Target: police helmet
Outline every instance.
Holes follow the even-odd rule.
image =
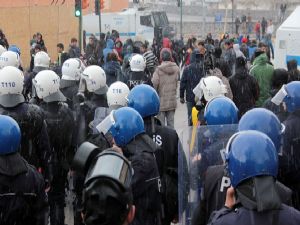
[[[12,51],[16,53],[20,56],[21,55],[21,51],[19,47],[15,45],[10,45],[8,49],[8,51]]]
[[[0,105],[4,106],[5,107],[13,107],[25,101],[24,97],[22,93],[23,89],[24,79],[23,73],[19,69],[12,66],[7,66],[0,70]]]
[[[36,53],[34,57],[34,67],[38,67],[49,68],[50,64],[50,60],[51,60],[49,56],[46,52],[42,51],[40,51]]]
[[[280,152],[281,147],[282,143],[282,135],[284,131],[285,127],[283,124],[281,124],[278,118],[274,113],[269,110],[262,108],[254,108],[245,113],[242,117],[239,122],[238,129],[239,131],[250,130],[256,130],[261,132],[267,135],[273,142],[278,152]]]
[[[135,110],[139,112],[142,117],[144,118],[157,115],[159,112],[160,104],[160,100],[158,95],[154,88],[150,86],[145,84],[141,84],[134,87],[130,92],[127,98],[128,100],[128,107],[134,108]]]
[[[76,58],[70,58],[63,63],[62,68],[62,80],[72,80],[79,81],[83,72],[85,68],[84,64],[83,63],[80,59]]]
[[[144,122],[140,114],[135,110],[131,108],[127,107],[123,107],[116,110],[114,110],[96,127],[99,132],[105,134],[110,131],[114,139],[116,144],[120,147],[124,147],[138,135],[145,132],[144,126]]]
[[[63,95],[59,89],[60,85],[60,79],[58,75],[53,71],[49,70],[43,70],[38,73],[33,80],[33,84],[35,88],[38,98],[43,99],[43,101],[47,102],[62,101],[66,101],[66,97]]]
[[[88,142],[86,142],[81,145],[76,153],[75,158],[79,164],[85,163],[76,169],[82,172],[80,168],[82,169],[88,166],[88,170],[84,173],[86,176],[85,182],[85,187],[83,191],[83,211],[85,224],[89,225],[104,224],[114,224],[119,225],[124,224],[125,221],[133,203],[133,199],[131,189],[131,182],[133,174],[133,170],[128,160],[122,155],[110,149],[106,149],[99,154],[98,147]],[[87,159],[85,162],[81,160],[82,156]]]
[[[108,88],[106,84],[106,75],[103,69],[99,66],[95,65],[92,65],[85,68],[82,74],[80,83],[79,88],[79,90],[85,91],[86,89],[89,93],[90,92],[100,95],[106,94]]]
[[[238,109],[234,103],[233,101],[226,97],[217,97],[215,98],[214,98],[210,101],[207,104],[204,111],[204,118],[208,126],[209,125],[217,125],[234,124],[238,123]]]
[[[142,55],[138,54],[137,54],[133,56],[132,57],[130,60],[130,65],[131,71],[137,72],[140,71],[144,71],[146,67],[146,63],[145,59]]]
[[[6,66],[13,66],[17,68],[20,66],[20,59],[18,54],[12,51],[6,51],[2,53],[0,57],[0,69],[4,68]]]
[[[21,137],[21,132],[18,124],[15,120],[8,116],[2,115],[0,115],[0,155],[6,155],[17,152],[20,145]]]
[[[252,130],[238,132],[233,135],[228,142],[226,149],[227,154],[226,158],[227,168],[230,178],[232,186],[235,188],[244,181],[250,178],[258,176],[272,176],[275,178],[277,177],[278,167],[278,163],[277,152],[275,147],[271,139],[265,134],[261,132]]]
[[[109,107],[116,106],[123,107],[127,105],[127,101],[126,99],[129,93],[129,89],[127,85],[125,83],[119,81],[112,83],[109,87],[107,93],[107,102]]]
[[[284,101],[286,105],[288,112],[293,112],[300,109],[300,81],[295,81],[288,83],[286,86],[286,90],[287,94],[285,98],[284,97]]]

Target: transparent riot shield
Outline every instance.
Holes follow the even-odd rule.
[[[179,150],[178,164],[179,172],[179,223],[182,225],[190,225],[192,220],[193,214],[202,207],[200,203],[203,194],[204,180],[207,168],[211,166],[222,165],[224,164],[225,156],[225,150],[227,142],[232,135],[237,132],[237,124],[227,125],[190,127],[189,129],[183,131],[180,136],[182,144]],[[202,216],[197,213],[198,218]]]

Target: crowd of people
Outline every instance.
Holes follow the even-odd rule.
[[[300,220],[299,163],[300,133],[300,76],[296,60],[287,62],[287,69],[273,69],[270,42],[252,40],[248,37],[224,34],[220,40],[214,38],[209,33],[204,41],[191,37],[185,44],[183,40],[172,41],[167,36],[152,43],[128,39],[123,43],[118,32],[114,30],[107,34],[101,34],[99,40],[91,35],[82,55],[74,37],[69,48],[66,52],[63,43],[57,43],[57,60],[53,66],[41,34],[37,33],[30,42],[32,60],[28,68],[21,64],[21,50],[15,45],[9,45],[4,34],[0,31],[0,55],[0,224],[12,225],[27,224],[44,224],[65,225],[64,213],[66,189],[71,176],[73,191],[76,197],[74,201],[74,225],[115,224],[156,225],[177,223],[182,216],[179,210],[179,200],[184,198],[184,208],[191,216],[189,224],[239,224],[241,220],[246,224],[298,224]],[[193,153],[193,158],[186,158],[178,135],[174,127],[178,85],[180,103],[186,104],[188,126],[194,126],[198,140],[203,136],[206,143],[199,142],[188,150]],[[227,139],[226,156],[220,161],[220,150],[207,152],[208,143],[215,144],[219,140],[213,138],[213,129],[203,135],[198,127],[207,126],[221,126],[229,124],[239,124],[235,134]],[[202,192],[196,207],[189,208],[188,197],[190,188],[195,188],[188,176],[195,173]],[[226,176],[230,182],[225,189],[219,187]],[[184,182],[179,181],[179,173],[184,173]]]

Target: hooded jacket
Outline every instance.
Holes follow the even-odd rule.
[[[166,61],[156,68],[155,72],[154,72],[152,80],[153,86],[157,92],[160,98],[160,111],[166,111],[175,110],[177,105],[176,102],[176,94],[178,77],[180,73],[179,67],[173,62],[167,61]]]
[[[194,100],[195,96],[193,92],[193,90],[197,85],[200,82],[201,78],[205,76],[205,71],[204,67],[203,58],[200,59],[195,56],[199,53],[199,50],[195,50],[192,52],[191,59],[191,64],[184,69],[181,80],[180,85],[180,98],[184,98],[184,94],[186,93],[186,101],[194,103]]]
[[[243,68],[239,67],[241,68],[236,68],[236,72],[229,80],[230,85],[233,95],[233,100],[239,110],[239,114],[240,116],[244,114],[245,112],[254,107],[259,95],[259,89],[258,84],[255,78],[254,77],[249,75],[247,70],[244,66]]]
[[[108,39],[106,42],[106,48],[104,49],[103,50],[104,63],[106,63],[107,57],[108,54],[113,52],[114,45],[114,41],[112,39]]]
[[[270,97],[271,83],[272,78],[274,70],[273,66],[268,63],[268,58],[266,54],[264,53],[259,56],[254,60],[252,69],[250,70],[250,74],[254,76],[256,79],[258,83],[260,91],[259,99],[256,102],[256,106],[261,107],[266,100]]]
[[[110,61],[105,63],[103,68],[105,72],[106,76],[106,82],[107,86],[109,86],[113,83],[117,81],[122,81],[122,76],[121,67],[119,63],[120,62],[114,61]]]

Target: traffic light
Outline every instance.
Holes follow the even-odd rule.
[[[105,0],[100,0],[100,8],[103,9],[105,8]]]
[[[75,0],[75,17],[80,17],[82,12],[82,7],[81,2],[82,4],[81,0]]]
[[[95,14],[98,15],[99,15],[99,0],[95,0]]]
[[[177,6],[180,7],[181,7],[181,0],[177,0]]]

